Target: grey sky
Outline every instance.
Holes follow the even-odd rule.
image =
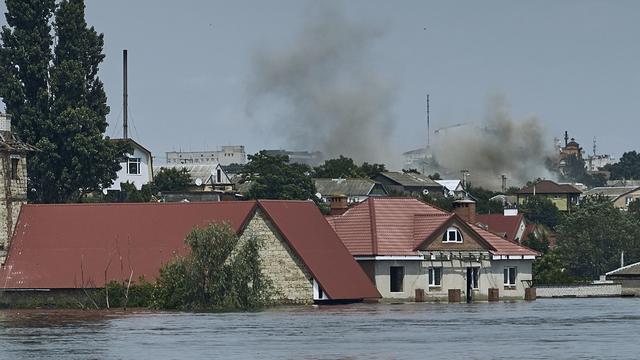
[[[395,126],[390,134],[392,149],[397,154],[423,145],[425,136],[425,94],[430,93],[432,129],[460,122],[478,122],[483,118],[490,97],[499,93],[506,98],[516,119],[535,114],[545,126],[549,137],[561,137],[565,129],[590,152],[592,137],[597,136],[599,152],[619,155],[626,150],[637,149],[640,88],[640,1],[374,1],[342,1],[338,6],[348,19],[384,29],[369,51],[371,66],[391,82],[395,90],[391,112]],[[247,116],[247,86],[250,80],[252,59],[258,48],[286,49],[307,19],[310,1],[173,1],[87,0],[87,21],[105,35],[106,60],[101,67],[101,77],[106,87],[111,108],[108,136],[121,137],[122,109],[121,49],[129,49],[129,114],[133,124],[130,134],[149,148],[159,160],[164,160],[164,152],[176,149],[197,150],[228,144],[245,144],[250,154],[262,148],[287,148],[287,138],[264,130],[254,131],[255,117],[266,123],[277,120],[277,111],[266,111]]]

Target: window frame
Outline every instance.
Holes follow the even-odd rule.
[[[432,266],[434,267],[429,267],[428,280],[428,287],[431,288],[438,288],[442,287],[443,267]],[[438,276],[436,278],[436,272]]]
[[[10,168],[11,166],[10,172],[11,180],[19,180],[20,178],[18,174],[19,174],[19,169],[20,159],[19,157],[11,156],[10,159]]]
[[[127,160],[127,174],[130,175],[141,175],[141,166],[142,162],[140,157],[129,157]],[[137,173],[131,172],[131,165],[135,165],[133,164],[137,165]]]
[[[518,274],[517,267],[513,266],[505,266],[503,272],[503,282],[504,287],[508,288],[512,288],[516,287],[517,283],[517,276]],[[512,276],[513,274],[513,283],[511,283]]]
[[[453,226],[448,228],[447,229],[443,237],[443,243],[463,243],[463,237],[461,232],[457,227]],[[451,240],[450,234],[454,233],[454,240]]]

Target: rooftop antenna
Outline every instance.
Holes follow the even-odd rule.
[[[128,138],[128,106],[127,73],[127,51],[125,48],[123,51],[123,138],[126,139]]]
[[[427,149],[429,149],[430,145],[430,109],[429,98],[429,94],[427,94],[426,101],[426,110],[427,130]]]

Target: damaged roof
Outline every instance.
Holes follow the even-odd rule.
[[[350,299],[377,298],[379,294],[368,278],[354,260],[313,203],[308,201],[275,201],[243,201],[188,203],[148,203],[24,205],[21,211],[5,265],[0,271],[1,287],[7,289],[45,289],[100,288],[110,281],[124,281],[133,271],[133,280],[142,276],[148,281],[152,281],[158,276],[160,268],[177,256],[186,255],[189,251],[184,242],[186,235],[195,227],[215,223],[227,222],[239,235],[257,211],[263,211],[272,222],[294,253],[298,256],[331,299]]]

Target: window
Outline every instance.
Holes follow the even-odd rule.
[[[18,169],[19,161],[20,159],[15,157],[11,157],[11,179],[13,180],[17,180],[19,179],[18,174]]]
[[[216,175],[217,181],[215,182],[219,183],[223,182],[222,181],[221,173],[222,175],[221,169],[217,169],[217,173]]]
[[[431,267],[433,268],[429,268],[429,287],[439,287],[441,286],[442,274],[442,267]]]
[[[477,267],[472,267],[470,272],[471,278],[470,277],[471,283],[471,288],[474,289],[478,289],[479,287],[479,268]]]
[[[396,266],[390,266],[390,292],[403,292],[404,269],[404,267]]]
[[[459,230],[455,227],[449,227],[445,233],[444,233],[442,241],[447,242],[462,243],[463,241],[462,235]]]
[[[141,173],[141,167],[140,169],[141,159],[139,158],[129,158],[128,161],[127,173],[129,174],[138,175]]]
[[[515,287],[516,285],[517,269],[516,267],[508,267],[504,268],[504,286],[507,287]]]

